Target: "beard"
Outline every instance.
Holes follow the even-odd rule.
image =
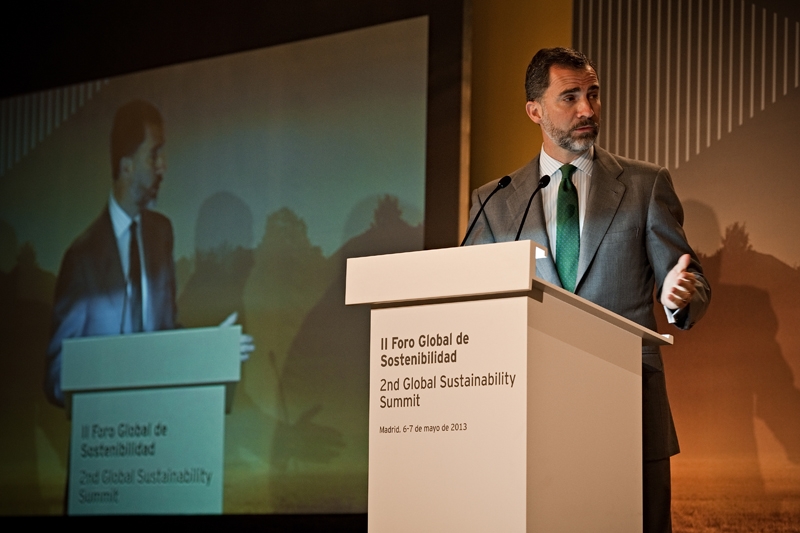
[[[599,131],[599,124],[591,119],[588,118],[571,127],[569,130],[563,130],[556,127],[550,120],[547,112],[543,110],[541,125],[543,132],[556,144],[563,149],[573,153],[581,153],[592,147],[597,138]],[[576,136],[573,132],[578,129],[587,126],[591,126],[593,131],[582,133]]]

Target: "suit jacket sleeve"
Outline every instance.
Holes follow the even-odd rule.
[[[61,388],[62,348],[63,339],[80,337],[85,329],[88,303],[86,296],[88,291],[85,279],[86,273],[72,248],[64,256],[57,281],[52,318],[52,335],[47,351],[47,369],[45,379],[45,392],[49,400],[56,405],[63,406],[64,400]]]
[[[688,271],[695,275],[697,290],[691,301],[685,308],[674,315],[675,325],[682,329],[689,329],[702,317],[706,310],[710,299],[710,288],[696,255],[689,245],[682,227],[684,216],[682,207],[673,187],[670,175],[663,167],[658,173],[652,190],[647,219],[646,245],[650,263],[654,270],[657,284],[657,297],[659,301],[664,280],[667,274],[674,266],[682,255],[689,254],[691,259]]]

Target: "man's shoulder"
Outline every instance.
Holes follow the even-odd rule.
[[[525,165],[508,174],[512,179],[509,190],[518,188],[522,183],[531,177],[538,180],[539,174],[539,157],[538,155]],[[477,188],[482,198],[487,194],[488,194],[497,187],[497,185],[502,178],[498,178]]]
[[[664,167],[645,161],[624,157],[607,151],[599,147],[595,147],[595,157],[594,155],[595,164],[599,164],[611,168],[618,167],[619,169],[641,173],[654,175],[660,172],[667,172]]]
[[[170,250],[173,245],[173,229],[170,219],[162,213],[148,209],[146,209],[141,212],[143,237],[147,247],[158,246],[157,242]]]
[[[97,249],[98,242],[101,242],[113,239],[113,228],[110,217],[108,207],[105,207],[102,211],[88,227],[73,241],[67,252],[78,253],[83,253],[90,252]]]
[[[157,211],[146,209],[141,212],[142,224],[148,224],[156,227],[165,228],[169,228],[171,232],[172,225],[170,219],[165,215]]]
[[[107,205],[97,217],[70,245],[65,255],[76,257],[102,254],[109,247],[117,245],[108,207]],[[144,210],[142,214],[143,231],[147,227],[148,233],[159,235],[164,239],[171,241],[173,236],[172,225],[168,217],[156,211]]]

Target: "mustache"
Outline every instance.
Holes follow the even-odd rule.
[[[597,135],[600,130],[600,124],[591,119],[582,120],[582,121],[574,126],[570,129],[570,133],[574,132],[580,128],[591,127],[592,129],[592,134]],[[587,135],[587,133],[583,133],[583,135]]]
[[[598,123],[590,119],[586,119],[573,126],[570,131],[574,131],[581,128],[588,127],[592,127],[596,132],[599,127]]]

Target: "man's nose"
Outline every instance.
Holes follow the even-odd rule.
[[[578,107],[578,116],[582,118],[584,117],[589,118],[595,115],[595,110],[593,104],[586,96],[580,99]]]
[[[162,154],[156,158],[155,165],[156,172],[159,174],[163,174],[165,171],[167,166],[166,164],[166,160],[165,156]]]

